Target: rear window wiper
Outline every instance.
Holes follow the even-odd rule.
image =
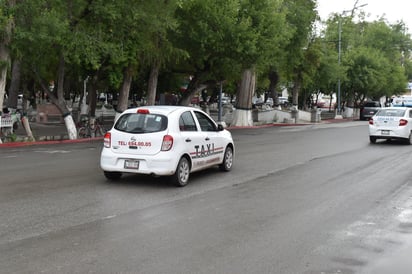
[[[145,130],[141,128],[137,128],[130,131],[128,131],[126,132],[133,133],[145,133]]]

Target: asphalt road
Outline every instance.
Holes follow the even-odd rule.
[[[368,144],[367,122],[353,122],[340,124],[232,130],[236,145],[235,165],[231,173],[222,173],[217,168],[192,175],[188,187],[175,188],[167,179],[133,175],[115,183],[107,182],[98,167],[101,142],[17,148],[1,148],[0,156],[0,273],[301,273],[384,273],[385,267],[390,267],[392,273],[409,273],[412,266],[404,257],[412,243],[412,191],[411,174],[412,146],[396,143]]]

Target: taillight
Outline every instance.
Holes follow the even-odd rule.
[[[111,147],[111,134],[112,133],[108,132],[104,135],[104,147],[109,148]]]
[[[373,119],[371,117],[369,120],[369,125],[373,125],[374,123]]]
[[[138,109],[137,112],[139,114],[149,114],[150,113],[148,109]]]
[[[161,151],[168,151],[172,148],[173,144],[173,137],[170,135],[166,135],[163,137],[162,148],[161,146]]]
[[[403,126],[407,125],[408,121],[404,119],[400,119],[399,124],[399,126]]]

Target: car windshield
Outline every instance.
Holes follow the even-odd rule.
[[[364,107],[380,107],[379,103],[377,102],[369,102],[365,103]]]
[[[405,113],[405,110],[403,109],[381,109],[376,115],[376,116],[399,117],[403,117]]]
[[[122,115],[117,121],[114,127],[117,130],[129,133],[139,134],[140,133],[149,133],[162,131],[166,129],[168,121],[167,117],[163,115],[153,114],[129,113],[128,114]]]

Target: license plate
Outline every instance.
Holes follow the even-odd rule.
[[[382,130],[381,133],[383,135],[389,135],[389,130]]]
[[[139,167],[139,161],[137,160],[125,160],[124,164],[124,168],[127,169],[138,169]]]

